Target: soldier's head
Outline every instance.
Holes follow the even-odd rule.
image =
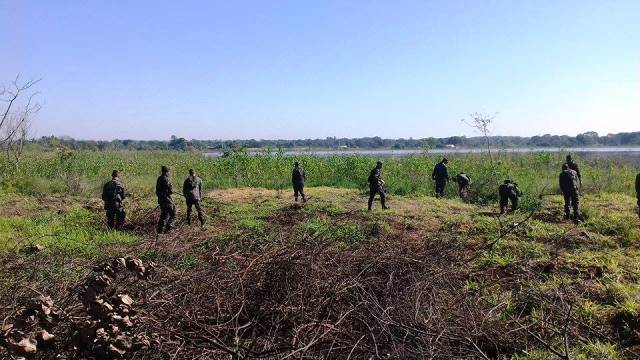
[[[566,158],[566,162],[572,162],[572,157],[571,155],[567,155]]]
[[[510,180],[504,180],[504,184],[509,184],[513,182]]]
[[[565,171],[563,170],[568,170],[569,168],[568,163],[567,165],[566,163],[562,165],[562,170]]]
[[[299,162],[297,161],[295,161],[294,164],[295,167],[299,167]]]
[[[193,169],[189,169],[189,175],[191,176],[195,176],[195,170]]]
[[[383,165],[382,161],[377,161],[376,163],[376,167],[379,169],[381,169]]]
[[[164,166],[164,164],[161,168],[161,173],[164,175],[170,174],[169,173],[170,170],[168,166]]]
[[[443,157],[442,163],[447,164],[448,163],[448,159],[445,157],[444,159]]]
[[[113,170],[112,173],[112,178],[116,178],[119,177],[119,171],[117,170]]]

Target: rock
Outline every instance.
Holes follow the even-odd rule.
[[[130,338],[124,335],[118,335],[115,340],[115,344],[118,348],[122,349],[126,349],[128,350],[132,348],[132,342]]]
[[[121,303],[125,305],[130,306],[133,304],[133,299],[129,296],[126,294],[120,294],[122,295],[118,295],[118,297]]]
[[[130,316],[126,316],[122,318],[122,324],[127,327],[133,327],[134,324],[132,322],[129,317]]]
[[[119,268],[124,269],[127,267],[126,264],[126,260],[123,258],[116,258],[115,260],[114,258],[113,264],[115,268]]]
[[[118,348],[112,344],[109,345],[109,350],[112,355],[115,356],[119,357],[123,356],[126,352],[126,350],[123,350]]]
[[[44,329],[40,331],[37,336],[38,341],[40,341],[45,344],[49,344],[53,342],[55,338],[55,335],[51,334],[45,330]]]
[[[11,349],[16,353],[21,355],[30,356],[37,352],[37,341],[27,337],[24,337],[20,342],[16,343],[10,343]]]

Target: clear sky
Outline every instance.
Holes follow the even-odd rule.
[[[459,120],[472,111],[498,112],[494,132],[499,135],[574,134],[592,130],[602,133],[640,130],[640,0],[593,1],[577,0],[488,1],[456,0],[428,1],[300,1],[259,0],[249,1],[54,1],[0,0],[0,82],[7,83],[19,73],[24,78],[44,78],[39,87],[44,107],[38,116],[35,135],[64,135],[86,139],[165,139],[172,135],[198,139],[355,137],[368,136],[417,138],[475,134]]]

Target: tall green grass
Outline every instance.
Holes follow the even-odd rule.
[[[146,195],[151,194],[161,165],[170,165],[175,183],[178,188],[190,167],[194,168],[201,176],[207,189],[242,187],[262,187],[274,189],[284,189],[290,187],[290,174],[293,161],[300,161],[307,174],[307,186],[330,186],[366,190],[368,173],[378,159],[370,156],[345,156],[341,155],[322,157],[308,155],[290,156],[277,153],[258,155],[239,153],[220,158],[207,157],[202,154],[166,151],[127,151],[102,152],[84,151],[70,152],[65,150],[54,152],[29,152],[18,165],[4,160],[0,161],[1,185],[23,193],[50,193],[67,192],[92,195],[98,193],[103,182],[109,179],[111,170],[118,169],[122,171],[122,178],[130,192]],[[529,154],[499,153],[494,155],[493,166],[486,154],[448,155],[450,172],[452,176],[459,172],[466,172],[473,180],[471,200],[480,203],[494,201],[498,184],[505,178],[517,181],[528,197],[524,205],[529,201],[535,202],[534,194],[557,192],[559,172],[565,153],[533,153]],[[441,155],[426,154],[397,158],[384,159],[383,174],[389,193],[400,195],[429,195],[433,193],[433,185],[430,177],[433,166],[441,159]],[[615,158],[579,159],[583,175],[583,192],[588,193],[612,192],[632,194],[634,190],[633,184],[640,162],[637,158],[626,161],[619,161]],[[446,196],[456,197],[456,185],[452,183],[447,187]]]

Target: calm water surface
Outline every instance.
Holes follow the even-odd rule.
[[[506,153],[533,153],[550,152],[555,153],[559,152],[576,153],[601,154],[603,155],[610,154],[640,156],[640,147],[609,147],[587,148],[552,148],[523,148],[501,149],[492,149],[492,151]],[[424,154],[424,150],[415,149],[407,150],[391,150],[387,149],[369,150],[347,150],[311,150],[307,151],[301,150],[288,150],[284,151],[284,155],[307,155],[324,157],[338,155],[360,155],[382,157],[399,157]],[[483,149],[476,148],[474,149],[433,149],[428,151],[429,154],[466,154],[487,152]],[[205,152],[205,156],[216,157],[222,156],[222,152],[214,151],[209,152]],[[249,154],[265,154],[265,151],[250,151]]]

